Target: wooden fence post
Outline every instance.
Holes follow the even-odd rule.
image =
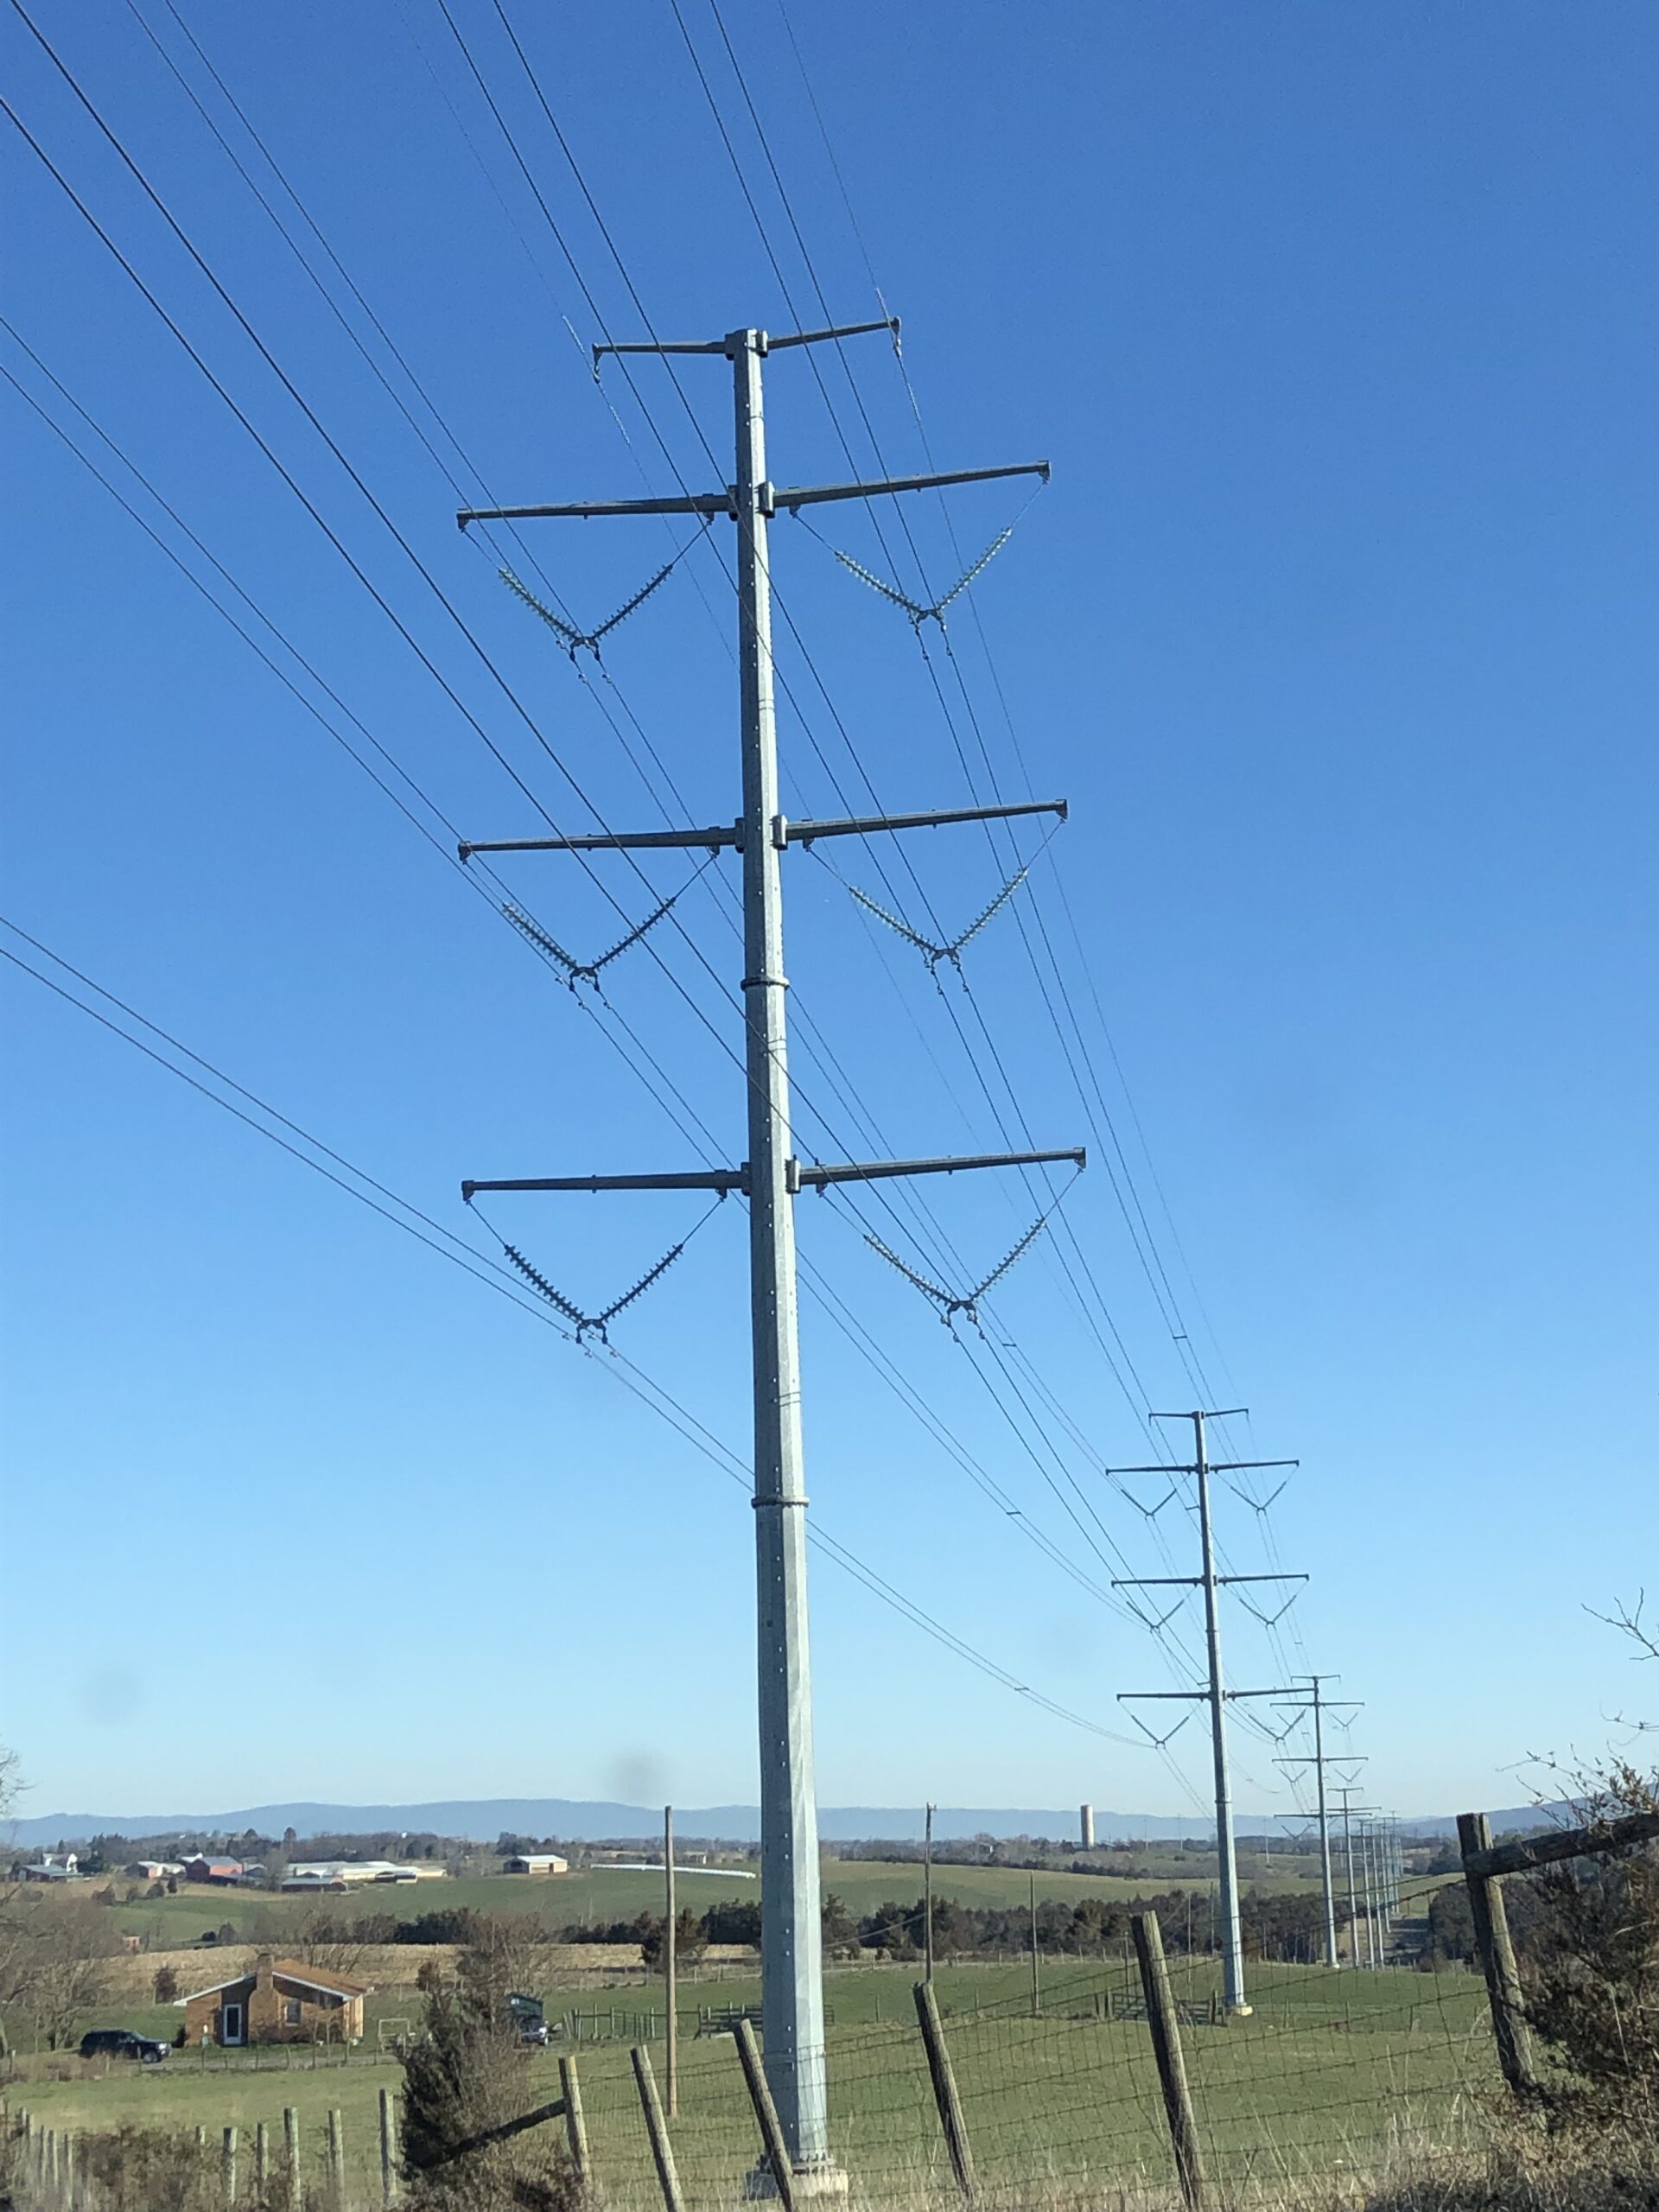
[[[329,2184],[332,2193],[331,2212],[336,2212],[344,2202],[344,2164],[342,2115],[340,2108],[330,2108],[327,2116],[327,2166]]]
[[[914,1987],[915,2002],[936,2101],[955,2178],[962,2196],[970,2202],[975,2194],[975,2177],[971,2152],[950,2059],[944,2038],[933,1986],[923,1981]]]
[[[289,2107],[283,2111],[285,2168],[285,2183],[288,2212],[302,2212],[303,2200],[301,2170],[301,2137],[298,2108]]]
[[[72,2129],[66,2133],[63,2148],[63,2174],[62,2197],[67,2212],[76,2212],[77,2191],[77,2164],[78,2136]]]
[[[254,2147],[254,2171],[257,2188],[261,2196],[264,2196],[270,2178],[270,2137],[268,2124],[262,2120],[256,2124]]]
[[[740,2015],[734,2034],[747,2085],[760,2130],[765,2153],[784,2212],[794,2212],[793,2170],[770,2088],[766,2081],[753,2027],[747,2016]]]
[[[1500,2069],[1516,2097],[1531,2098],[1539,2091],[1520,1982],[1499,1877],[1473,1871],[1468,1862],[1491,1847],[1490,1821],[1484,1813],[1459,1815],[1458,1833],[1478,1947],[1486,1982]]]
[[[1185,2065],[1178,2018],[1171,1994],[1160,1925],[1155,1912],[1133,1915],[1132,1925],[1154,2056],[1159,2072],[1180,2188],[1189,2212],[1204,2212],[1205,2186],[1198,2136]]]
[[[567,2141],[578,2181],[585,2189],[591,2180],[587,2138],[582,2103],[576,2057],[562,2056],[558,2062],[562,2095],[564,2101]]]
[[[238,2134],[237,2126],[226,2125],[223,2130],[221,2147],[221,2194],[226,2206],[234,2206],[237,2196],[237,2173]]]
[[[391,2205],[396,2201],[397,2183],[394,2100],[391,2090],[383,2087],[378,2092],[380,2169],[383,2204]]]
[[[631,2048],[630,2057],[644,2113],[649,2141],[666,2212],[685,2212],[671,2143],[646,2048],[637,2044]]]

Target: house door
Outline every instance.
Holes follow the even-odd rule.
[[[241,2046],[245,2040],[245,2008],[241,2003],[226,2001],[222,2005],[220,2042],[224,2046]]]

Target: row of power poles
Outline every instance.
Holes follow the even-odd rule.
[[[606,503],[549,504],[462,511],[460,522],[684,515],[730,520],[735,538],[741,813],[734,822],[659,831],[508,839],[463,845],[462,854],[509,850],[606,853],[646,848],[736,853],[742,879],[747,1158],[731,1168],[466,1181],[463,1198],[479,1192],[709,1191],[740,1193],[748,1208],[761,1832],[762,1993],[765,2069],[793,2165],[831,2193],[840,2178],[830,2153],[822,1982],[819,1864],[807,1613],[806,1541],[794,1206],[802,1190],[919,1174],[1085,1160],[1080,1149],[836,1164],[802,1160],[794,1149],[787,1065],[782,864],[788,851],[819,839],[1065,810],[1063,801],[791,823],[780,809],[768,537],[772,516],[830,501],[861,500],[989,479],[1049,473],[1044,462],[817,486],[778,486],[766,473],[762,366],[772,353],[899,329],[888,320],[779,336],[745,327],[709,341],[597,346],[594,357],[620,353],[723,357],[733,376],[734,456],[732,482],[710,493]],[[1227,1688],[1223,1674],[1217,1593],[1232,1582],[1304,1580],[1303,1576],[1228,1576],[1217,1573],[1210,1503],[1210,1474],[1294,1462],[1210,1463],[1205,1432],[1210,1412],[1175,1415],[1193,1424],[1195,1459],[1184,1471],[1197,1482],[1200,1573],[1170,1580],[1202,1589],[1209,1677],[1204,1688],[1149,1694],[1194,1699],[1209,1705],[1215,1779],[1225,1999],[1230,2012],[1247,2012],[1226,1734],[1226,1704],[1237,1697],[1310,1698],[1317,1733],[1323,1726],[1322,1677],[1262,1690]],[[1336,1963],[1323,1740],[1317,1745],[1328,1953]],[[1362,1827],[1360,1866],[1369,1868],[1382,1844]],[[1385,1853],[1364,1876],[1368,1900],[1378,1895]]]

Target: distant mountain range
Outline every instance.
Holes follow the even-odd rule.
[[[277,1837],[291,1826],[299,1836],[392,1832],[426,1833],[488,1842],[504,1832],[581,1841],[648,1840],[661,1832],[661,1809],[616,1802],[541,1798],[355,1806],[297,1802],[206,1814],[124,1815],[60,1813],[16,1820],[1,1832],[15,1848],[31,1848],[111,1833],[134,1839],[181,1832],[235,1836],[247,1831]],[[933,1829],[939,1840],[961,1840],[976,1835],[1074,1837],[1079,1826],[1077,1807],[1063,1808],[937,1808]],[[826,1842],[882,1840],[920,1842],[924,1817],[920,1807],[838,1807],[820,1810],[820,1834]],[[1198,1817],[1126,1814],[1095,1808],[1096,1835],[1099,1841],[1203,1836],[1212,1827]],[[751,1841],[759,1836],[759,1809],[751,1804],[675,1809],[679,1835]],[[1530,1807],[1492,1811],[1493,1830],[1535,1827],[1548,1821],[1556,1808]],[[1408,1833],[1434,1836],[1454,1829],[1454,1816],[1433,1815],[1402,1822]],[[1272,1829],[1279,1816],[1241,1813],[1236,1820],[1241,1834]]]

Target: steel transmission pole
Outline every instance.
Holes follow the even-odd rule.
[[[1340,1965],[1337,1936],[1326,1771],[1327,1765],[1356,1764],[1350,1759],[1337,1760],[1324,1751],[1323,1716],[1330,1711],[1358,1709],[1358,1700],[1331,1700],[1323,1696],[1323,1682],[1338,1678],[1314,1675],[1307,1677],[1310,1703],[1293,1710],[1313,1718],[1315,1751],[1312,1758],[1281,1758],[1274,1763],[1287,1768],[1312,1764],[1316,1770],[1319,1837],[1320,1849],[1326,1965],[1337,1969]]]
[[[1185,1468],[1165,1465],[1106,1470],[1105,1473],[1190,1473],[1195,1479],[1200,1535],[1200,1573],[1197,1577],[1114,1578],[1113,1587],[1197,1586],[1202,1589],[1205,1607],[1207,1661],[1207,1687],[1194,1692],[1122,1693],[1122,1699],[1154,1698],[1191,1699],[1207,1703],[1210,1707],[1220,1901],[1224,2004],[1229,2013],[1249,2013],[1245,1994],[1236,1846],[1224,1711],[1229,1698],[1288,1695],[1287,1688],[1240,1691],[1226,1689],[1222,1660],[1218,1590],[1242,1581],[1306,1581],[1304,1574],[1217,1575],[1215,1563],[1210,1487],[1211,1471],[1296,1465],[1296,1460],[1223,1463],[1222,1470],[1213,1469],[1207,1452],[1206,1421],[1245,1410],[1236,1408],[1218,1413],[1156,1414],[1153,1418],[1191,1420],[1194,1429],[1195,1460]]]
[[[1201,1574],[1205,1610],[1224,1954],[1224,1999],[1229,2012],[1244,2010],[1242,1934],[1232,1805],[1226,1738],[1224,1686],[1210,1495],[1210,1478],[1204,1414],[1194,1413],[1195,1465],[1200,1535]]]
[[[828,2158],[818,1842],[806,1596],[807,1571],[793,1206],[785,1173],[791,1153],[780,856],[771,827],[779,812],[772,645],[761,340],[751,330],[734,334],[737,541],[743,822],[742,871],[754,1433],[754,1480],[762,1880],[762,1999],[767,2075],[793,2156],[808,2165]]]
[[[735,524],[741,704],[741,819],[707,828],[463,843],[463,861],[475,852],[681,848],[740,851],[742,872],[747,1158],[740,1167],[662,1174],[542,1178],[462,1183],[463,1197],[482,1191],[721,1190],[748,1198],[753,1357],[758,1682],[762,1860],[761,1907],[764,2067],[790,2157],[798,2171],[845,2188],[830,2159],[827,2119],[819,1856],[813,1755],[794,1209],[799,1190],[885,1177],[1085,1159],[1080,1149],[838,1165],[802,1161],[793,1154],[787,1063],[781,858],[791,843],[1035,813],[1065,813],[1063,801],[790,823],[779,810],[767,525],[774,511],[1048,471],[1046,462],[826,486],[775,487],[766,475],[762,361],[770,351],[898,327],[888,321],[782,336],[746,328],[707,343],[603,345],[595,353],[724,354],[734,370],[735,457],[733,483],[715,493],[630,501],[463,511],[460,522],[675,514],[726,515]]]

